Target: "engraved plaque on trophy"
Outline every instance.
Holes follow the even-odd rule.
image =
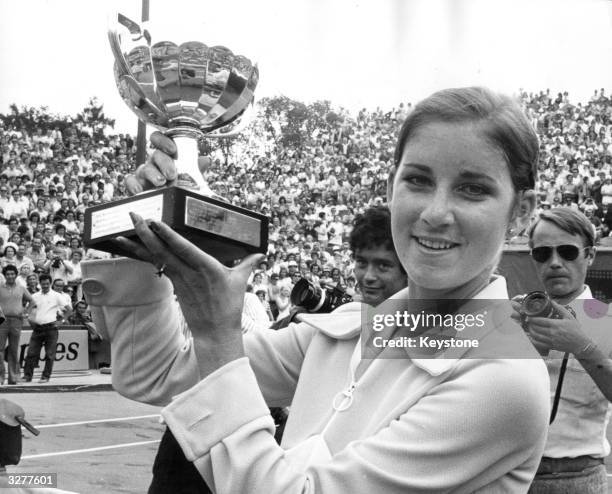
[[[134,212],[146,219],[162,221],[221,262],[228,264],[251,253],[267,251],[268,220],[266,216],[228,203],[209,189],[198,168],[198,139],[230,137],[240,131],[247,108],[252,105],[259,71],[246,57],[233,54],[228,48],[221,46],[210,47],[199,41],[189,41],[178,45],[169,41],[155,41],[149,30],[119,13],[109,30],[109,38],[115,59],[114,70],[116,83],[122,98],[138,117],[174,139],[178,152],[176,182],[169,186],[145,192],[129,198],[88,208],[85,212],[84,242],[86,246],[121,255],[125,254],[111,240],[118,236],[137,239],[128,212]]]

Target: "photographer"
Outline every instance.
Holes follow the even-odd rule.
[[[375,307],[407,285],[407,276],[396,254],[391,233],[391,222],[390,213],[387,207],[371,207],[355,219],[353,229],[350,235],[350,247],[355,258],[354,273],[359,297],[362,302]]]
[[[66,260],[66,252],[61,246],[57,246],[50,250],[48,256],[49,258],[43,267],[50,275],[53,280],[57,279],[61,279],[68,283],[69,275],[73,274],[73,267]]]
[[[594,229],[586,216],[569,208],[560,207],[542,213],[529,232],[529,245],[537,274],[552,302],[553,317],[521,317],[520,312],[526,310],[514,301],[515,319],[522,319],[524,328],[537,350],[544,355],[551,379],[551,399],[560,388],[557,412],[549,429],[545,452],[530,492],[535,494],[546,493],[573,492],[584,494],[607,493],[606,471],[603,462],[611,449],[605,434],[611,407],[612,391],[612,340],[610,334],[611,321],[607,305],[593,299],[590,288],[585,283],[587,271],[595,256]]]
[[[407,277],[393,246],[390,213],[386,206],[370,207],[355,219],[350,237],[350,245],[355,261],[353,270],[356,282],[355,300],[375,307],[407,286]],[[303,280],[297,283],[290,296],[293,306],[287,315],[278,318],[272,328],[279,329],[301,319],[299,315],[305,312],[326,313],[330,312],[353,298],[346,290],[331,283],[307,283]],[[321,292],[322,287],[326,292]]]

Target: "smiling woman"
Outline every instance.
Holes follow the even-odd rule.
[[[537,162],[538,140],[519,107],[511,99],[480,88],[440,91],[418,105],[403,125],[396,150],[396,167],[389,177],[388,192],[392,214],[392,231],[396,249],[407,272],[416,298],[461,298],[470,297],[488,284],[492,273],[497,264],[507,230],[514,224],[525,224],[535,205],[533,163]]]
[[[127,260],[91,261],[82,267],[92,315],[108,328],[113,350],[113,384],[124,396],[168,406],[161,413],[185,454],[215,493],[296,493],[514,492],[526,492],[539,464],[546,437],[549,378],[544,364],[518,324],[509,318],[505,280],[493,273],[508,227],[524,225],[534,208],[533,176],[538,146],[534,131],[513,101],[478,87],[438,92],[415,107],[403,128],[397,151],[397,165],[389,180],[392,235],[397,256],[409,279],[409,286],[393,296],[403,307],[414,308],[425,298],[433,313],[444,314],[448,298],[458,300],[461,309],[483,304],[489,315],[477,346],[445,345],[438,355],[406,348],[400,359],[389,345],[373,358],[361,351],[370,327],[366,306],[351,302],[322,317],[311,317],[280,330],[241,335],[240,312],[248,275],[258,260],[250,257],[234,268],[226,268],[164,225],[132,216],[142,244],[120,239],[122,248],[155,265],[164,264],[167,278],[155,278],[152,266]],[[277,445],[268,406],[292,406],[281,444]],[[372,254],[369,244],[356,247],[355,254],[367,252],[358,262],[364,271],[392,266]],[[168,155],[157,162],[158,152],[146,166],[158,168],[164,176],[174,164]],[[159,134],[154,141],[158,147],[171,150],[172,142]],[[398,307],[388,299],[375,308],[385,313]],[[384,328],[386,339],[402,335],[397,326]],[[371,279],[372,297],[379,297],[382,285]],[[192,336],[183,337],[183,316]],[[173,289],[179,301],[182,318],[172,298]]]

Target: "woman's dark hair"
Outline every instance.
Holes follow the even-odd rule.
[[[399,166],[405,146],[410,139],[420,127],[433,122],[458,123],[470,122],[481,124],[483,135],[494,145],[501,150],[508,164],[511,178],[516,191],[534,189],[539,150],[538,138],[533,127],[521,109],[519,103],[511,98],[482,87],[467,87],[446,89],[435,93],[417,104],[408,116],[402,126],[396,147],[394,159],[395,167]]]

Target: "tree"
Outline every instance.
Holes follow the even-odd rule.
[[[277,96],[260,99],[260,104],[263,109],[263,115],[268,125],[268,129],[275,137],[276,142],[288,147],[301,147],[307,138],[308,134],[308,122],[309,114],[308,107],[303,103],[292,99],[286,96]]]
[[[96,97],[91,97],[87,106],[76,116],[75,121],[83,127],[81,128],[91,128],[92,136],[96,141],[104,138],[105,131],[107,127],[114,128],[115,120],[106,117],[103,110],[103,104],[99,103]]]
[[[9,107],[10,111],[7,115],[1,114],[0,115],[6,125],[11,126],[17,129],[24,129],[29,133],[34,133],[35,129],[41,127],[44,129],[51,128],[63,122],[65,118],[55,115],[49,114],[47,106],[35,107],[24,105],[20,107],[13,103]]]

